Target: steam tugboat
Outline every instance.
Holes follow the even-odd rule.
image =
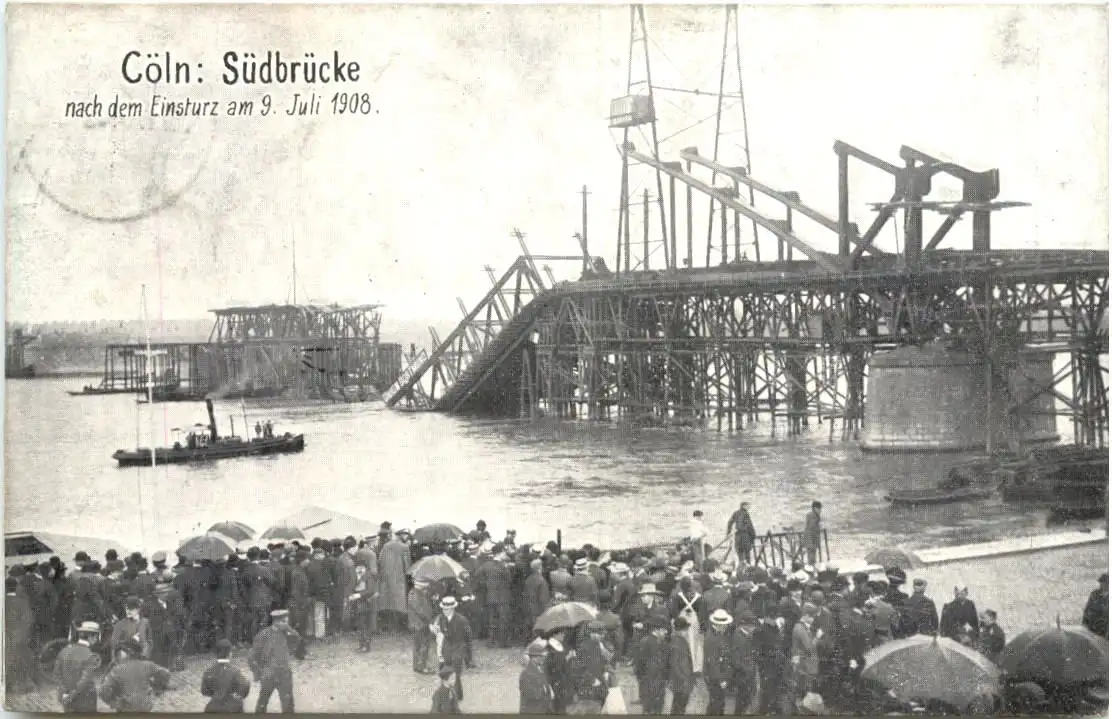
[[[237,457],[301,452],[304,448],[304,435],[287,433],[276,437],[268,421],[265,428],[260,427],[260,436],[248,440],[237,436],[219,437],[212,401],[205,399],[210,424],[197,426],[186,434],[184,444],[177,440],[172,447],[159,447],[154,450],[154,464],[166,464],[199,462]],[[119,449],[111,456],[118,461],[120,467],[149,466],[153,463],[150,448],[138,448],[133,451]]]

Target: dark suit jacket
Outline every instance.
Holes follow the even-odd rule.
[[[435,714],[462,714],[455,691],[452,687],[446,687],[441,685],[435,690],[432,700],[432,707],[430,713]]]
[[[468,621],[457,610],[450,621],[442,614],[437,617],[435,621],[444,636],[442,652],[446,662],[450,663],[461,662],[471,655],[472,630]]]
[[[521,672],[519,676],[520,714],[553,714],[553,701],[554,693],[543,670],[530,661]]]
[[[55,661],[53,676],[59,690],[59,694],[68,694],[72,697],[69,705],[79,708],[92,706],[90,710],[95,711],[97,694],[95,680],[95,674],[101,663],[100,659],[86,644],[72,643],[62,649]]]
[[[972,601],[967,599],[956,599],[943,605],[938,630],[940,635],[956,640],[959,635],[965,633],[963,626],[967,624],[972,628],[968,633],[975,644],[979,634],[979,619],[975,605]]]
[[[218,661],[206,669],[201,680],[201,695],[211,698],[204,709],[205,713],[239,713],[243,711],[243,699],[249,694],[251,685],[242,672],[226,661]]]
[[[690,649],[685,638],[677,633],[671,636],[669,652],[669,676],[670,686],[673,692],[688,694],[693,690],[695,682],[693,662]]]

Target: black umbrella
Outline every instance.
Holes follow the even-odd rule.
[[[237,543],[242,542],[253,537],[255,533],[253,529],[244,523],[236,521],[223,521],[215,524],[208,529],[207,532],[219,534]]]
[[[216,561],[235,553],[235,547],[229,544],[227,540],[219,536],[207,534],[186,539],[178,549],[177,554],[181,555],[186,561]]]
[[[413,540],[419,544],[430,544],[438,542],[448,542],[458,539],[464,535],[464,531],[452,524],[444,523],[435,523],[418,528],[413,534]]]
[[[1109,659],[1108,652],[1108,641],[1079,626],[1062,626],[1058,623],[1054,628],[1028,630],[1019,634],[1008,643],[1000,657],[1000,665],[1008,673],[1010,678],[1021,681],[1047,681],[1062,685],[1068,685],[1107,680]]]

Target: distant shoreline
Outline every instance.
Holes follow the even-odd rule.
[[[102,370],[82,369],[73,369],[41,370],[37,368],[35,377],[29,379],[59,378],[72,377],[98,377],[102,376]]]

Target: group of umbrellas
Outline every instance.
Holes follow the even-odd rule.
[[[904,702],[940,701],[959,709],[984,696],[999,696],[1002,676],[1016,682],[1052,683],[1061,687],[1108,681],[1108,641],[1079,626],[1061,626],[1059,621],[1054,628],[1028,630],[1017,635],[1006,645],[997,665],[975,650],[951,639],[924,635],[887,642],[866,653],[862,677],[878,682]]]
[[[188,561],[216,561],[236,552],[238,547],[250,540],[263,544],[270,542],[289,542],[295,540],[304,541],[308,539],[304,532],[298,527],[282,524],[272,526],[256,538],[255,530],[241,522],[228,520],[214,524],[204,534],[191,537],[183,541],[176,552]],[[453,524],[437,523],[418,528],[413,535],[414,541],[421,544],[455,541],[466,534]],[[432,572],[444,574],[434,578],[443,579],[453,575],[444,573],[446,569],[442,567]],[[458,563],[453,563],[462,570]]]
[[[183,541],[177,551],[186,561],[214,561],[225,558],[236,552],[238,547],[245,542],[255,539],[255,530],[241,522],[229,520],[215,523],[204,534],[191,537]],[[301,529],[288,525],[277,525],[269,528],[255,540],[261,543],[282,541],[305,540],[306,536]]]

